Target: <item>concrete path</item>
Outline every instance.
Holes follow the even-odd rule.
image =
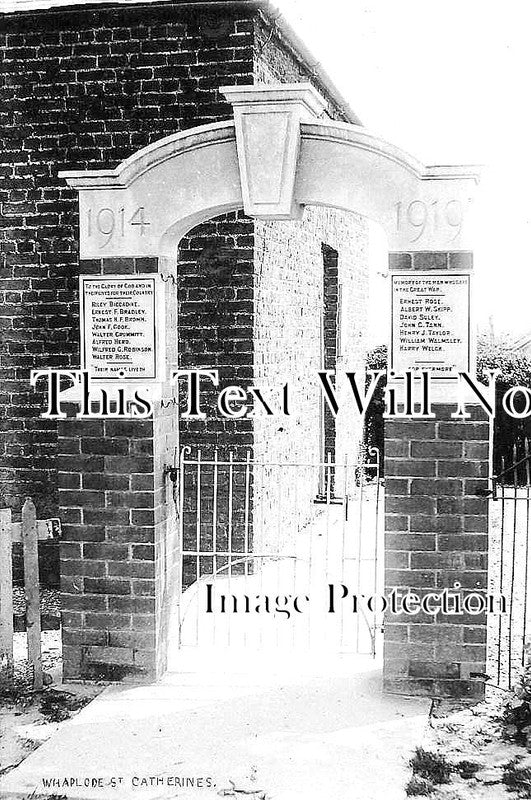
[[[46,795],[89,800],[170,800],[211,800],[222,795],[251,800],[321,800],[334,797],[343,800],[403,800],[410,752],[420,741],[428,718],[429,700],[383,696],[380,689],[381,671],[374,668],[374,660],[347,660],[323,677],[307,662],[281,674],[248,672],[220,674],[212,672],[171,674],[155,685],[140,687],[111,686],[0,782],[1,799]]]

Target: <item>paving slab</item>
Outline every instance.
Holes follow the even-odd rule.
[[[350,664],[327,674],[314,674],[309,663],[306,670],[256,671],[193,671],[167,675],[161,682],[147,686],[110,686],[19,766],[0,780],[0,798],[54,795],[79,800],[213,800],[221,795],[252,800],[321,800],[326,797],[350,800],[403,800],[410,753],[421,740],[428,719],[429,701],[381,694],[381,672],[372,661],[357,659],[355,668]]]

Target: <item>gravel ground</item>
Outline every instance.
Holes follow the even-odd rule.
[[[531,544],[529,537],[531,514],[531,502],[526,489],[505,489],[503,500],[491,501],[489,540],[489,592],[495,595],[503,594],[507,602],[507,613],[501,616],[488,614],[487,674],[491,677],[487,684],[486,701],[467,708],[444,701],[435,702],[428,732],[419,746],[449,762],[452,767],[449,783],[431,785],[428,792],[411,793],[412,797],[426,795],[433,800],[514,800],[531,797],[531,761],[531,755],[525,748],[509,740],[501,717],[505,705],[512,696],[508,689],[517,685],[524,661],[529,657],[527,645],[530,636],[531,598],[531,570],[527,566]],[[521,785],[516,789],[506,784],[511,770],[523,776]],[[467,761],[465,771],[457,766]]]
[[[499,720],[502,707],[508,696],[505,691],[491,687],[496,684],[504,689],[515,684],[522,665],[526,642],[531,634],[531,605],[527,608],[527,599],[531,597],[531,571],[526,568],[530,546],[528,533],[531,505],[524,490],[511,491],[506,489],[505,499],[491,502],[489,578],[489,591],[496,595],[501,592],[506,598],[509,613],[501,617],[488,614],[488,645],[487,672],[490,678],[486,702],[470,708],[450,710],[442,704],[436,706],[428,734],[422,746],[445,757],[453,765],[466,760],[474,765],[470,776],[464,776],[454,769],[450,783],[434,787],[429,796],[434,800],[502,800],[530,795],[510,792],[502,781],[507,764],[516,759],[520,767],[531,767],[531,757],[524,748],[506,740]],[[38,696],[31,691],[31,671],[26,656],[26,633],[16,633],[14,639],[16,699],[5,699],[0,704],[0,774],[11,769],[50,736],[62,723],[50,717],[42,703],[42,695],[52,696],[56,688],[61,690],[61,643],[59,630],[43,631],[43,667],[51,682],[50,687]],[[42,614],[59,618],[59,592],[43,588],[41,592]],[[25,606],[23,587],[15,587],[14,610],[16,616],[24,616]],[[101,687],[74,686],[73,698],[79,694],[93,696]],[[67,708],[66,717],[76,710]]]
[[[43,669],[49,680],[59,684],[61,678],[62,659],[61,650],[61,633],[58,629],[53,631],[43,631],[41,635]],[[25,632],[14,633],[14,661],[15,683],[16,690],[23,692],[31,689],[32,671],[27,658],[27,638]]]
[[[77,684],[61,684],[61,640],[60,631],[53,630],[42,632],[42,650],[43,666],[49,682],[48,686],[41,692],[34,692],[31,685],[32,675],[27,658],[26,633],[18,633],[14,634],[14,690],[7,695],[0,697],[0,775],[7,773],[16,766],[45,741],[69,718],[101,691],[102,686]]]
[[[514,800],[531,797],[531,784],[524,779],[521,791],[515,792],[505,783],[510,764],[516,764],[519,771],[531,768],[531,755],[522,747],[508,740],[505,734],[506,729],[500,719],[507,696],[499,692],[487,701],[469,708],[453,711],[445,700],[435,704],[430,720],[430,725],[421,744],[423,749],[444,759],[452,768],[448,783],[432,784],[428,796],[433,800]],[[419,795],[411,793],[413,797],[424,794],[419,791]]]

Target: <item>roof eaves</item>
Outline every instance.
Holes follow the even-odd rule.
[[[293,29],[291,25],[277,8],[268,0],[258,0],[257,5],[277,30],[303,62],[308,66],[310,73],[320,84],[339,109],[347,122],[357,125],[362,125],[361,121],[350,105],[339,91],[328,74],[303,41]]]

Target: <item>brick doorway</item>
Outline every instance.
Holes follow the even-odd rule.
[[[366,216],[382,225],[387,236],[391,270],[468,271],[472,268],[470,202],[478,176],[468,167],[427,167],[358,126],[328,121],[320,94],[307,84],[277,86],[223,87],[223,94],[233,106],[234,118],[169,136],[140,151],[113,170],[62,173],[80,193],[80,220],[103,209],[116,215],[127,207],[134,216],[140,207],[149,225],[136,225],[110,241],[107,231],[80,225],[81,273],[98,274],[158,273],[165,284],[166,362],[169,370],[178,366],[177,329],[178,244],[196,224],[241,208],[254,220],[254,238],[262,248],[265,228],[293,225],[308,206]],[[140,679],[162,674],[167,667],[168,613],[181,561],[171,486],[166,478],[180,444],[174,411],[177,392],[168,384],[160,386],[165,401],[146,422],[103,420],[89,430],[74,427],[81,424],[64,419],[59,425],[63,471],[78,490],[65,486],[60,508],[69,528],[62,546],[62,560],[70,581],[65,603],[66,675],[93,678],[102,670],[117,677]],[[487,506],[481,491],[489,470],[483,446],[469,453],[468,440],[485,446],[486,426],[476,419],[448,423],[443,417],[433,430],[427,422],[425,441],[414,446],[407,420],[397,421],[400,445],[393,474],[394,492],[387,505],[387,542],[394,547],[387,569],[387,586],[425,591],[441,587],[454,575],[482,591],[485,578]],[[437,619],[395,620],[387,628],[386,683],[388,690],[438,694],[465,694],[479,691],[471,676],[485,663],[484,621],[455,620],[442,626]],[[262,342],[253,355],[253,364],[284,364],[283,378],[292,376],[295,360],[285,362],[285,343],[304,360],[314,345],[302,329],[290,329],[295,318],[282,303],[284,296],[296,296],[297,286],[305,286],[307,272],[298,268],[291,280],[270,280],[258,287],[272,316],[253,317],[253,340]],[[276,421],[253,436],[254,459],[288,452],[285,427]],[[262,263],[271,271],[279,263],[289,265],[293,236],[274,240]],[[320,323],[311,324],[317,306],[305,306],[299,314],[319,341]],[[455,480],[460,489],[449,498],[440,496],[440,481]],[[352,440],[337,421],[335,443]],[[233,363],[249,364],[249,352],[234,352]],[[442,206],[451,212],[435,222],[428,216]],[[426,478],[424,494],[416,496],[418,478]],[[74,458],[67,448],[82,443]],[[319,255],[322,242],[336,249],[333,241],[320,238]],[[415,212],[421,208],[424,221],[419,225]],[[452,212],[460,209],[458,226]],[[252,379],[266,377],[258,369]]]

